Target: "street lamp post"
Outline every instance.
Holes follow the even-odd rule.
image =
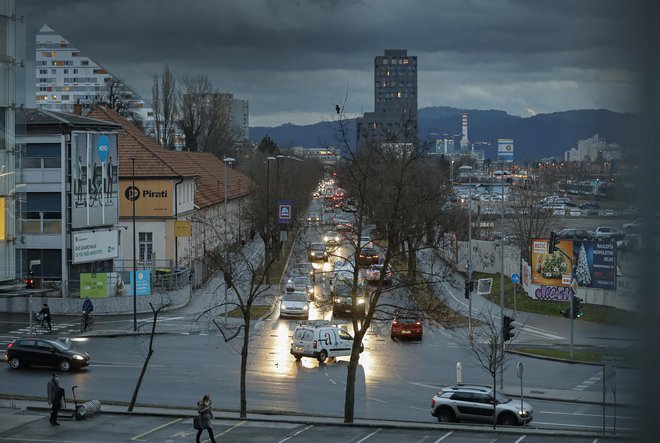
[[[472,188],[471,184],[472,170],[471,166],[466,165],[460,167],[460,171],[467,171],[469,175],[468,206],[468,253],[467,270],[466,291],[471,290],[467,287],[471,285],[472,270],[471,263],[471,251],[472,229],[471,216],[472,212],[471,208],[472,194]],[[472,314],[472,300],[471,293],[468,293],[468,306],[469,310],[468,321],[468,335],[471,341],[472,337],[472,324],[471,320]],[[452,161],[452,170],[453,168],[453,159]]]
[[[268,156],[266,159],[267,168],[266,187],[266,219],[265,217],[266,225],[266,236],[268,240],[267,247],[267,255],[271,253],[272,245],[272,238],[270,218],[270,180],[270,161],[276,160],[276,157]],[[265,257],[268,259],[270,257]]]
[[[450,185],[453,190],[453,172],[455,160],[452,159],[451,161],[450,172]]]
[[[225,262],[225,276],[229,271],[227,268],[229,262],[228,243],[228,218],[227,195],[227,171],[228,165],[231,165],[235,160],[234,158],[228,157],[223,159],[224,165],[224,240]],[[228,280],[229,279],[225,278],[225,303],[227,303],[228,293]],[[228,305],[225,305],[224,315],[225,323],[227,322],[228,310]]]
[[[504,273],[504,222],[505,206],[504,183],[504,179],[506,172],[502,170],[494,172],[496,175],[500,175],[501,191],[502,196],[501,205],[501,265],[500,288],[500,309],[501,331],[500,337],[501,337],[501,351],[502,359],[504,356],[504,343],[505,345],[504,336],[504,278],[505,280]],[[503,388],[503,365],[500,363],[500,388]]]
[[[137,262],[136,239],[136,220],[135,203],[137,198],[135,184],[135,158],[131,157],[130,159],[132,163],[132,187],[130,195],[132,202],[132,219],[133,241],[133,280],[132,284],[133,300],[133,321],[134,331],[137,331],[137,303],[136,290],[137,278],[136,272]]]

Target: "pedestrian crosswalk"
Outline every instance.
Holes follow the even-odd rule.
[[[56,337],[62,335],[71,335],[72,333],[79,332],[79,325],[72,323],[64,323],[58,324],[56,323],[52,325],[52,333],[42,330],[37,324],[33,324],[32,328],[28,325],[22,328],[12,330],[3,335],[0,335],[0,349],[4,349],[11,342],[18,338],[28,336],[33,336]]]

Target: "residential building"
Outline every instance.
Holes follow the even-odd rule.
[[[417,76],[417,57],[408,55],[406,50],[385,50],[384,55],[375,57],[374,64],[374,112],[366,113],[357,120],[357,141],[358,147],[371,143],[394,142],[417,142],[418,118],[417,99],[418,95]]]
[[[622,152],[620,146],[615,143],[608,143],[604,138],[600,138],[598,134],[596,134],[592,137],[584,140],[579,140],[577,148],[573,148],[564,153],[564,160],[574,162],[589,162],[606,161],[620,159],[622,156]]]
[[[109,71],[86,55],[47,25],[44,25],[36,35],[36,104],[38,108],[65,113],[73,113],[75,104],[87,105],[91,107],[100,102],[107,93],[106,82],[112,79],[116,79]],[[155,123],[154,112],[140,96],[127,88],[125,92],[130,96],[129,100],[132,106],[132,110],[139,114],[147,131],[153,131]]]

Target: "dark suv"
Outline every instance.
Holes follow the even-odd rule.
[[[5,359],[11,368],[15,369],[28,366],[46,366],[58,368],[62,371],[68,371],[71,369],[79,369],[88,366],[90,362],[90,357],[88,353],[72,350],[69,345],[59,340],[36,338],[21,338],[10,343],[7,347],[7,351]]]
[[[556,233],[556,237],[561,239],[576,240],[589,240],[593,239],[592,232],[582,229],[567,228],[561,230]]]
[[[332,302],[332,307],[333,315],[338,316],[346,315],[347,316],[352,316],[353,311],[352,294],[353,285],[349,280],[342,278],[337,278],[334,283],[331,289],[330,294]],[[365,294],[363,288],[357,287],[356,306],[355,308],[359,317],[364,317],[365,313]]]
[[[432,398],[431,415],[435,416],[441,422],[468,421],[488,423],[492,423],[494,406],[495,405],[496,420],[498,424],[511,426],[518,425],[523,425],[532,421],[533,417],[533,409],[529,403],[513,400],[498,392],[494,398],[492,388],[488,386],[476,385],[458,385],[444,387]]]

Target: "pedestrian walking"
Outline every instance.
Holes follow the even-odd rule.
[[[50,416],[49,421],[52,425],[60,425],[57,421],[58,414],[62,407],[62,403],[65,402],[65,393],[64,389],[60,385],[59,378],[57,374],[53,372],[51,379],[47,385],[48,400],[48,404],[51,405],[51,412]]]
[[[203,431],[205,428],[207,430],[212,443],[216,443],[216,440],[214,438],[211,421],[213,417],[212,410],[212,402],[210,398],[209,394],[205,394],[201,400],[197,404],[198,417],[196,417],[198,424],[196,427],[198,430],[196,437],[196,443],[200,443],[200,438]]]

